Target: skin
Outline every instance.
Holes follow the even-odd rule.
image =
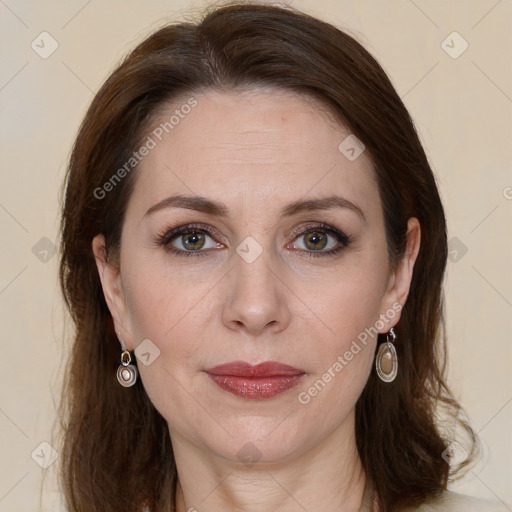
[[[103,288],[120,339],[130,351],[148,338],[161,352],[151,365],[138,364],[140,376],[150,399],[168,423],[179,475],[176,500],[177,510],[296,512],[306,510],[359,511],[366,479],[355,445],[355,405],[373,368],[377,337],[370,337],[349,363],[306,405],[298,402],[298,395],[312,386],[350,347],[354,339],[395,306],[405,304],[419,247],[420,231],[418,220],[409,218],[406,253],[394,270],[388,258],[382,208],[371,162],[364,152],[351,162],[337,149],[348,133],[311,99],[276,90],[254,90],[242,92],[196,94],[198,104],[141,162],[123,226],[119,264],[106,261],[103,235],[94,238],[93,247]],[[236,359],[255,364],[272,359],[304,370],[306,375],[298,386],[267,400],[247,400],[221,390],[203,370]],[[211,226],[220,236],[205,235],[204,257],[181,257],[168,252],[153,239],[169,229],[191,223]],[[165,208],[145,216],[146,210],[168,196],[178,194],[202,196],[225,203],[231,213],[224,218],[184,208]],[[303,212],[291,217],[279,218],[280,208],[293,201],[334,195],[342,196],[362,209],[364,219],[350,208]],[[330,233],[326,247],[304,235],[289,235],[294,228],[315,226],[320,221],[349,235],[354,240],[335,255],[307,258],[307,253],[327,251],[341,243]],[[264,250],[251,264],[245,261],[235,250],[250,235]],[[246,452],[250,441],[261,456],[257,464],[246,466],[237,454]],[[170,246],[191,252],[190,234],[174,238]],[[399,311],[378,331],[385,333],[400,320]],[[166,120],[176,107],[175,103],[161,114]]]

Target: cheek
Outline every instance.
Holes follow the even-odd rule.
[[[312,338],[315,348],[313,354],[312,366],[315,370],[308,384],[319,382],[315,389],[308,388],[306,400],[314,398],[318,394],[324,397],[317,402],[333,400],[343,408],[343,404],[353,405],[357,399],[365,384],[372,367],[382,303],[381,304],[385,267],[379,261],[359,268],[354,268],[335,279],[325,280],[321,292],[310,298],[315,316],[315,324],[319,325],[319,331]]]
[[[209,287],[207,279],[190,279],[159,258],[148,258],[135,258],[127,264],[125,270],[128,277],[128,285],[124,287],[126,303],[132,326],[135,345],[145,338],[154,338],[156,343],[161,343],[165,340],[171,341],[176,338],[176,333],[181,330],[196,318],[195,310],[201,302]]]
[[[311,364],[312,371],[308,379],[297,393],[297,400],[307,416],[322,424],[327,431],[333,430],[350,414],[363,390],[373,366],[376,341],[376,333],[373,329],[379,317],[379,295],[372,287],[362,282],[351,282],[345,281],[344,286],[339,282],[327,295],[328,299],[321,300],[318,296],[316,311],[324,326],[322,335],[313,336],[315,349],[307,351],[312,355]]]
[[[144,340],[149,339],[155,347],[155,351],[158,355],[151,364],[146,366],[143,361],[137,360],[140,375],[147,393],[156,408],[167,417],[177,414],[186,406],[190,409],[190,403],[185,400],[190,396],[182,387],[185,382],[189,392],[189,378],[201,364],[199,360],[204,350],[201,346],[201,339],[205,339],[205,322],[204,307],[206,303],[205,294],[213,285],[206,279],[199,279],[191,283],[190,279],[176,271],[171,274],[170,270],[171,266],[158,261],[154,262],[149,258],[133,258],[124,265],[126,280],[123,284],[127,310],[132,328],[133,345],[137,347]]]
[[[343,397],[350,389],[356,393],[358,388],[362,389],[372,363],[376,342],[376,323],[379,318],[379,306],[380,302],[376,296],[360,295],[352,294],[348,290],[339,296],[336,302],[335,295],[331,295],[331,301],[325,303],[325,312],[320,314],[327,328],[325,335],[317,339],[318,352],[317,376],[327,383],[334,382],[330,387],[335,387],[339,385],[344,388]]]
[[[308,299],[315,314],[321,322],[324,328],[324,338],[339,341],[333,345],[338,349],[343,349],[348,341],[354,339],[367,329],[375,325],[381,311],[385,278],[379,264],[375,263],[361,268],[347,268],[345,272],[341,272],[335,277],[326,278],[321,282],[317,282],[318,286],[316,294]]]

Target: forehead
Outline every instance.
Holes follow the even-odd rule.
[[[148,206],[173,193],[192,193],[236,203],[242,195],[246,204],[272,198],[281,204],[308,195],[315,196],[338,192],[357,200],[374,200],[378,197],[372,164],[364,152],[352,162],[340,151],[339,146],[351,133],[336,122],[324,106],[312,98],[280,90],[252,90],[240,92],[208,92],[184,97],[165,106],[151,124],[145,135],[151,137],[155,144],[139,165],[134,195],[135,203]]]

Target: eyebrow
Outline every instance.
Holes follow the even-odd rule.
[[[200,196],[193,196],[175,195],[166,198],[149,208],[143,217],[148,216],[159,210],[170,208],[180,208],[189,209],[205,213],[211,215],[223,218],[229,217],[229,208],[223,203]],[[332,195],[328,197],[294,201],[288,204],[283,207],[280,212],[280,217],[289,217],[304,212],[322,210],[339,209],[339,208],[352,210],[356,213],[366,222],[366,218],[361,208],[352,202],[340,196]]]

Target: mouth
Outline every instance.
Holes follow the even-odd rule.
[[[257,400],[267,399],[271,398],[288,390],[297,385],[306,374],[304,370],[298,369],[278,362],[270,361],[265,362],[255,365],[240,361],[236,361],[209,368],[206,372],[212,381],[222,389],[235,395],[242,398]]]

